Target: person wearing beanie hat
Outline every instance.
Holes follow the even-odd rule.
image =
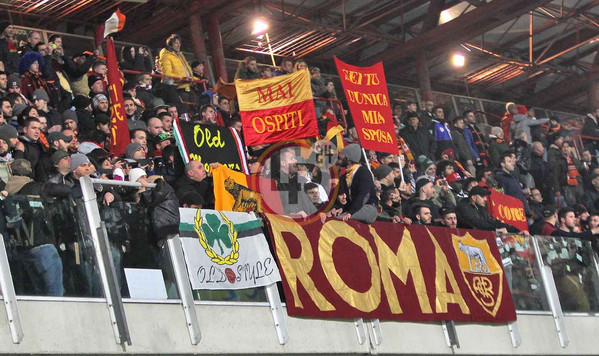
[[[395,175],[393,174],[393,170],[389,165],[383,164],[378,167],[374,170],[374,174],[376,179],[381,185],[381,190],[385,190],[388,187],[394,187],[394,181]]]
[[[63,112],[63,128],[68,129],[75,131],[78,129],[78,120],[76,112],[72,110],[68,109]]]
[[[48,104],[50,100],[47,92],[43,89],[36,89],[32,95],[34,105],[39,115],[47,117],[49,127],[56,130],[62,127],[62,115],[56,110],[49,108]]]
[[[147,175],[145,171],[141,168],[134,168],[130,170],[128,176],[129,182],[138,182],[140,178],[146,178],[147,180]],[[144,179],[143,179],[144,181],[146,180]]]
[[[89,167],[91,163],[89,159],[86,155],[79,153],[78,153],[71,155],[70,171],[72,172],[78,169],[82,166],[84,166],[90,169],[90,175],[91,173],[91,167]]]
[[[418,158],[417,167],[418,172],[422,175],[426,175],[432,178],[434,178],[436,174],[436,166],[434,162],[426,156],[421,154]]]
[[[504,140],[504,133],[501,127],[491,127],[491,133],[489,143],[489,158],[491,166],[496,167],[500,164],[501,158],[510,150],[509,143]]]
[[[50,100],[49,97],[47,93],[44,89],[36,89],[33,93],[33,94],[32,98],[34,103],[38,100],[42,100],[46,102],[47,104]]]
[[[137,142],[134,142],[127,145],[126,149],[125,158],[137,160],[145,158],[145,152],[144,148],[141,144]]]
[[[96,112],[102,112],[107,113],[109,109],[109,105],[108,100],[106,95],[102,94],[98,94],[92,97],[92,107],[95,113]]]
[[[17,88],[21,89],[20,88],[20,79],[18,75],[19,74],[14,73],[12,74],[10,74],[7,79],[7,89],[10,93],[11,92],[10,89]]]
[[[351,218],[369,224],[375,221],[378,214],[378,199],[376,193],[376,188],[371,173],[368,168],[360,164],[362,153],[361,147],[357,144],[349,144],[342,151],[343,159],[343,163],[346,167],[345,174],[340,177],[344,189],[343,193],[346,193],[348,202],[343,213],[338,217],[344,221],[346,221]]]
[[[343,156],[347,158],[347,160],[348,160],[354,163],[358,163],[360,162],[362,158],[362,154],[361,147],[357,144],[350,144],[345,147],[342,151]]]
[[[102,76],[98,75],[91,75],[89,76],[88,77],[88,86],[90,89],[90,96],[94,97],[92,96],[99,94],[104,94],[104,79]]]
[[[550,120],[548,118],[540,119],[532,119],[527,116],[527,108],[522,105],[517,105],[517,114],[514,115],[510,130],[510,134],[512,139],[519,137],[521,137],[522,133],[526,134],[526,142],[530,145],[532,142],[531,127],[535,127],[537,126],[546,124]]]
[[[66,151],[58,150],[52,154],[51,159],[52,166],[54,167],[55,173],[51,175],[47,182],[51,183],[64,184],[66,183],[65,177],[71,172],[71,162],[70,155]]]
[[[77,110],[81,110],[86,109],[91,110],[90,104],[92,103],[88,96],[78,95],[76,96],[75,96],[71,103],[75,108]]]
[[[0,127],[0,135],[4,136],[9,140],[8,142],[11,150],[15,148],[18,144],[19,143],[18,134],[17,130],[12,125],[6,124],[1,126]]]

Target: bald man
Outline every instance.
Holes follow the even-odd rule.
[[[199,161],[191,161],[185,165],[185,174],[179,179],[175,185],[176,189],[176,193],[180,201],[184,201],[183,197],[189,192],[196,192],[200,194],[204,200],[203,208],[210,209],[214,209],[214,198],[212,177],[207,177],[207,173],[204,164]]]

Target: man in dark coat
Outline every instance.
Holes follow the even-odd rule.
[[[352,219],[367,223],[371,223],[375,221],[378,214],[378,199],[376,195],[376,190],[372,176],[367,167],[360,165],[362,153],[360,146],[357,144],[350,144],[343,149],[342,153],[345,162],[347,166],[345,174],[341,176],[340,181],[343,182],[348,198],[347,210],[341,216],[342,220],[345,221]]]
[[[525,213],[528,217],[530,214],[530,210],[526,199],[523,193],[521,184],[518,180],[513,174],[515,167],[515,163],[513,159],[511,154],[505,154],[502,158],[500,165],[500,170],[495,171],[495,178],[499,185],[499,186],[503,188],[504,193],[515,198],[519,199],[523,204]]]
[[[180,201],[188,191],[195,191],[201,194],[205,201],[204,208],[214,208],[214,196],[211,178],[206,178],[207,174],[203,163],[199,161],[190,161],[185,167],[185,175],[178,180],[176,186],[176,194]]]
[[[489,190],[481,186],[476,186],[471,189],[468,198],[461,199],[456,208],[456,213],[458,221],[458,228],[462,228],[482,230],[492,231],[499,230],[505,232],[515,233],[519,232],[519,229],[511,225],[504,223],[490,215],[487,210],[487,202],[486,197],[491,194]]]
[[[434,141],[433,137],[428,130],[420,125],[420,121],[416,112],[408,111],[406,115],[406,126],[401,130],[399,134],[409,146],[413,153],[414,157],[418,157],[422,155],[428,157],[432,157],[431,147]]]

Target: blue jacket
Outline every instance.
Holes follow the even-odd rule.
[[[502,170],[497,170],[495,173],[495,177],[500,187],[502,187],[505,194],[521,200],[523,204],[525,213],[526,215],[530,215],[530,209],[527,201],[522,190],[522,186],[517,178],[513,176],[513,175]]]

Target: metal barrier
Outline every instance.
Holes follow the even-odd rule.
[[[498,246],[506,276],[518,313],[550,313],[553,317],[557,339],[562,348],[568,347],[569,341],[564,315],[593,316],[599,315],[599,262],[589,243],[573,238],[509,235],[498,235]],[[115,266],[112,260],[109,237],[111,233],[107,227],[108,221],[102,221],[93,186],[97,184],[141,187],[139,183],[91,179],[87,177],[82,179],[86,220],[94,243],[93,249],[100,273],[102,286],[116,343],[124,347],[135,342],[130,335],[122,297]],[[174,272],[174,279],[179,296],[175,301],[181,304],[185,318],[191,345],[197,345],[202,341],[196,309],[199,305],[194,299],[179,237],[171,236],[164,248],[170,259],[169,264]],[[0,247],[0,288],[2,293],[13,343],[19,343],[28,332],[22,330],[18,308],[19,297],[15,296],[10,268],[2,240]],[[279,344],[284,345],[289,339],[285,314],[276,285],[264,287]],[[377,320],[355,319],[354,323],[358,345],[368,344],[373,353],[384,343],[381,323]],[[457,327],[449,321],[441,324],[447,347],[460,347]],[[506,324],[514,349],[522,344],[517,322]],[[232,307],[248,303],[229,303]],[[149,184],[149,189],[155,185]]]

